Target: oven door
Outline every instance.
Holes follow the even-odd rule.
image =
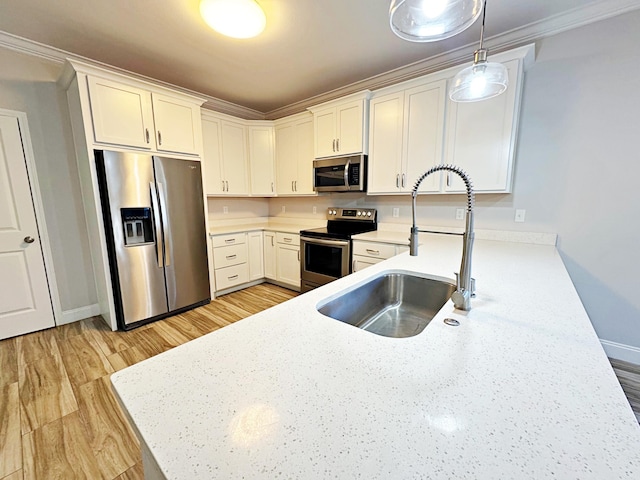
[[[328,283],[341,277],[349,274],[351,250],[349,240],[320,239],[301,236],[301,271],[302,291],[308,291],[315,287]]]

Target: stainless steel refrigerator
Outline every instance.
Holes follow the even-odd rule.
[[[210,302],[204,205],[200,162],[141,154],[96,150],[95,155],[104,221],[117,320],[120,328],[128,329]]]

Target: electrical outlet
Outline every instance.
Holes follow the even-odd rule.
[[[464,220],[464,209],[462,208],[458,208],[457,207],[455,216],[456,220]]]
[[[228,214],[229,210],[228,212],[228,206],[223,206],[223,214]]]
[[[312,210],[313,214],[316,214],[317,212],[317,207],[315,206],[313,206]]]
[[[281,213],[286,213],[286,207],[284,204],[281,208]]]
[[[526,210],[522,209],[517,209],[515,212],[515,216],[514,221],[520,223],[525,222],[525,218]]]
[[[396,208],[393,208],[392,214],[393,218],[398,218],[399,216],[399,208],[395,207]]]

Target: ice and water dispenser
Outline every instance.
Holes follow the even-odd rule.
[[[126,246],[132,246],[154,242],[153,229],[153,224],[151,208],[121,208],[121,213],[124,230],[124,242]]]

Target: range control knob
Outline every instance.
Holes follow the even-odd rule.
[[[367,217],[371,217],[372,215],[373,214],[369,211],[368,213],[367,211]]]
[[[362,212],[361,211],[357,211],[357,216],[361,216],[362,214]]]

